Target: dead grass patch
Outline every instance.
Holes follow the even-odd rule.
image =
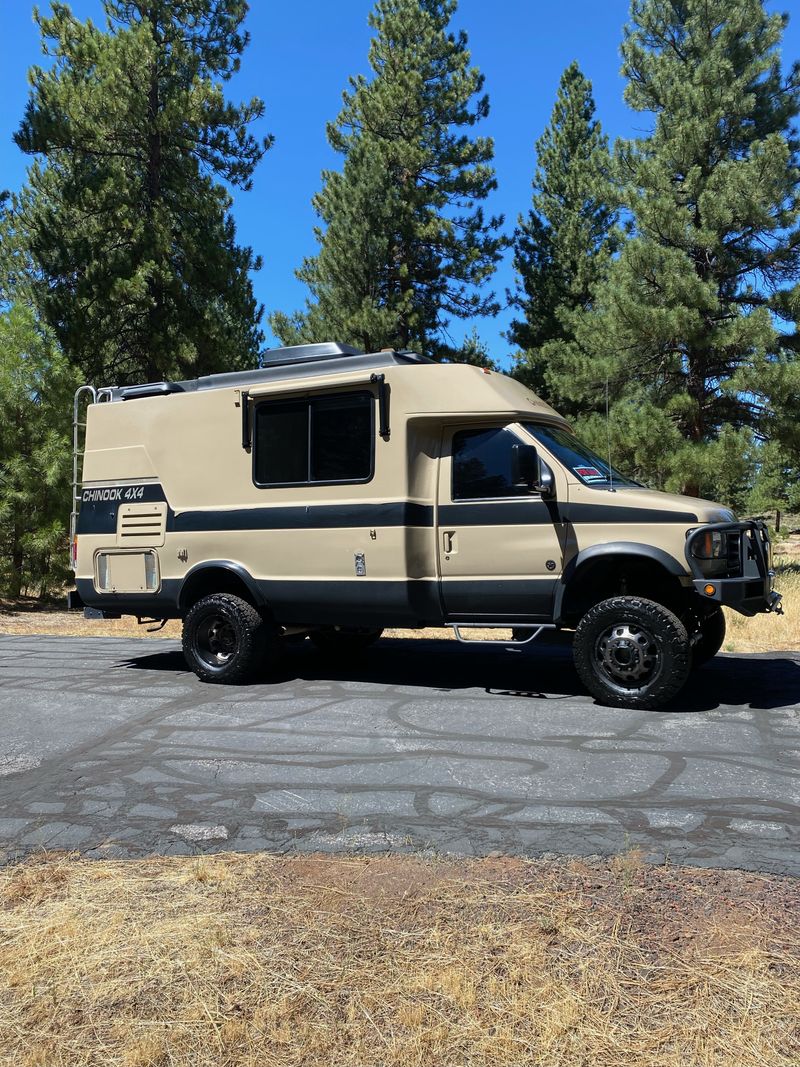
[[[784,615],[759,615],[747,618],[729,609],[725,609],[727,630],[723,651],[742,652],[800,651],[800,562],[783,559],[776,561],[776,572],[775,587],[782,594]]]
[[[335,1064],[344,1067],[475,1065],[546,1065],[550,1067],[776,1067],[798,1063],[800,1003],[796,885],[785,880],[728,872],[652,868],[633,860],[619,865],[579,862],[470,861],[224,855],[115,863],[49,859],[0,872],[0,1061],[20,1067],[119,1065],[130,1067],[263,1067]]]

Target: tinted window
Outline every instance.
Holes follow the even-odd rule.
[[[520,444],[517,436],[505,429],[471,430],[457,432],[453,439],[453,500],[525,495],[529,490],[523,485],[515,485],[513,479],[513,466],[514,446]]]
[[[368,479],[371,474],[372,440],[372,419],[373,399],[369,394],[322,398],[311,401],[311,481],[351,481]]]
[[[260,403],[255,410],[254,443],[255,447],[254,476],[256,483],[262,486],[319,482],[354,482],[367,480],[372,476],[373,440],[373,397],[366,393],[287,401]]]
[[[255,480],[260,484],[276,484],[308,481],[308,401],[277,402],[259,405],[255,413]]]

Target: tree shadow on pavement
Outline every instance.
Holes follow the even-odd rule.
[[[485,645],[471,649],[451,640],[384,638],[358,655],[330,657],[316,650],[306,640],[290,644],[274,672],[260,684],[288,684],[297,680],[355,682],[418,687],[443,692],[480,689],[491,695],[556,699],[581,696],[590,699],[577,676],[571,659],[571,635],[553,634],[523,650],[498,643],[497,648]],[[659,713],[701,713],[727,706],[766,710],[788,707],[800,703],[800,659],[789,654],[722,655],[692,674],[684,690]],[[172,650],[136,656],[119,664],[123,668],[186,673],[188,669],[181,651]]]

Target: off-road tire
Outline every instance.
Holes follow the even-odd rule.
[[[218,593],[204,597],[191,607],[183,622],[183,652],[188,665],[202,681],[217,684],[242,684],[253,680],[257,674],[265,669],[274,642],[270,628],[256,608],[242,598],[226,593]]]
[[[674,613],[660,604],[640,597],[620,596],[603,601],[591,608],[577,625],[573,648],[574,662],[581,681],[597,700],[604,705],[636,709],[654,709],[664,705],[682,689],[689,675],[692,658],[690,641],[686,627]],[[652,662],[651,673],[636,684],[639,679],[618,680],[612,677],[611,670],[604,665],[609,643],[615,641],[620,645],[633,645],[641,639],[645,650],[633,649],[643,670],[646,662]],[[628,641],[627,634],[642,635]]]
[[[319,650],[327,655],[342,654],[357,654],[363,651],[380,639],[384,629],[370,630],[346,630],[327,629],[310,632],[309,637],[312,642]]]
[[[726,622],[724,613],[720,607],[713,612],[694,621],[700,632],[700,639],[693,645],[692,654],[692,668],[697,668],[712,659],[720,651],[726,635]]]

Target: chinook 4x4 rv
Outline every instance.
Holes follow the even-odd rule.
[[[362,649],[378,638],[384,627],[451,626],[460,639],[465,627],[511,627],[518,644],[554,627],[574,631],[574,662],[582,682],[601,703],[634,708],[658,707],[680,691],[692,668],[716,654],[724,638],[723,604],[747,615],[778,610],[766,525],[757,521],[737,522],[727,508],[707,501],[649,490],[617,473],[579,441],[559,414],[513,379],[472,365],[441,365],[410,353],[390,351],[368,354],[335,343],[274,350],[261,370],[118,388],[83,387],[76,396],[72,549],[77,591],[71,602],[92,617],[135,615],[141,620],[183,619],[183,648],[190,667],[206,682],[237,683],[252,679],[288,636],[306,633],[317,645],[343,653]],[[80,403],[88,394],[85,423]]]

